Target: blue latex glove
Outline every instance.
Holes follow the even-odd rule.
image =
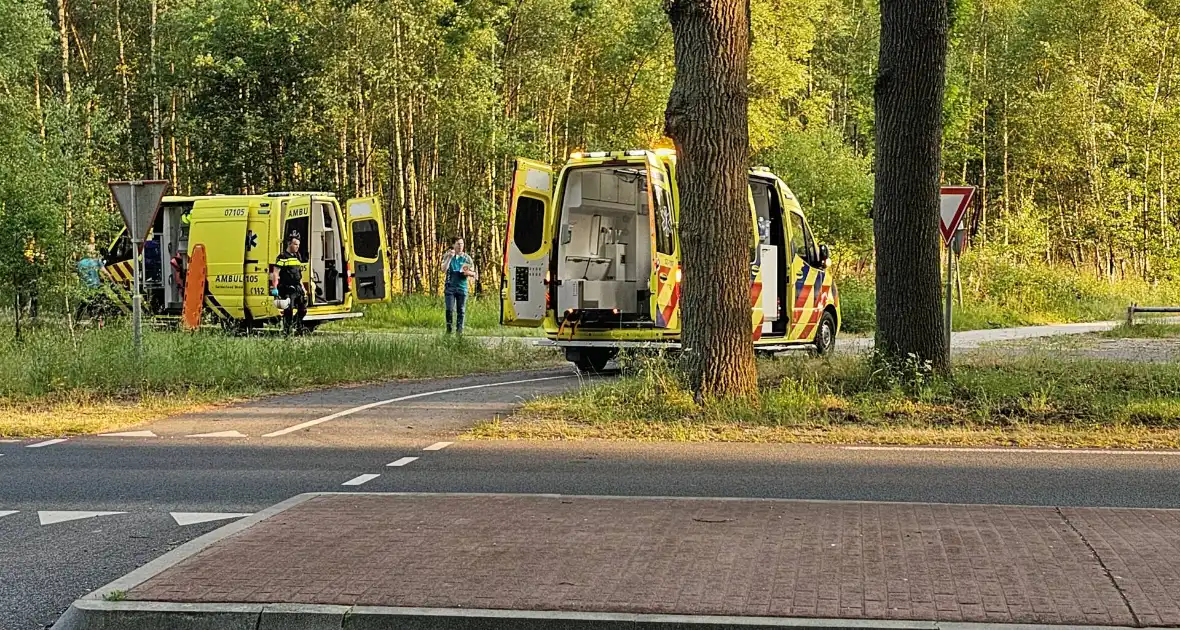
[[[278,289],[273,287],[270,291],[270,295],[276,297],[278,297],[279,293]]]

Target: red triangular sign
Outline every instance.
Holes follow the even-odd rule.
[[[949,245],[971,202],[976,187],[970,186],[961,186],[959,187],[941,187],[940,210],[940,230],[945,244]]]

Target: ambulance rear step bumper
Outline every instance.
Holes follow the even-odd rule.
[[[548,338],[537,340],[535,345],[548,347],[599,348],[639,348],[662,349],[681,349],[681,342],[669,341],[637,341],[583,340],[556,340]],[[773,353],[782,352],[804,348],[810,348],[812,344],[800,343],[793,344],[755,344],[755,350],[760,353]]]
[[[350,312],[348,313],[316,314],[307,314],[303,319],[303,321],[314,321],[321,322],[343,320],[363,317],[364,313],[362,312]]]

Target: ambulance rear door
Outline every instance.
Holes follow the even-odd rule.
[[[680,325],[679,308],[682,276],[670,176],[666,168],[657,155],[649,151],[646,156],[649,220],[652,242],[652,273],[650,281],[651,301],[651,317],[657,328],[677,329]]]
[[[548,165],[518,157],[516,162],[507,220],[501,288],[501,324],[510,326],[537,327],[543,322],[547,309],[548,288],[547,282],[553,236],[551,228],[553,217],[553,169]]]
[[[388,302],[391,298],[390,284],[391,284],[389,262],[387,258],[387,240],[384,229],[384,219],[379,200],[375,196],[348,200],[346,204],[349,241],[353,267],[353,288],[356,300],[360,303]]]

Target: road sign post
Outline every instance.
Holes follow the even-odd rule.
[[[942,187],[940,191],[940,229],[947,252],[946,298],[944,316],[946,348],[949,356],[951,349],[953,314],[953,295],[955,258],[961,253],[966,232],[960,225],[975,191],[974,187],[966,186],[964,187]]]
[[[132,302],[133,340],[137,354],[142,354],[142,336],[141,249],[153,225],[160,203],[168,186],[167,180],[136,180],[132,181],[109,181],[108,185],[125,221],[132,246],[132,269],[133,273]]]

